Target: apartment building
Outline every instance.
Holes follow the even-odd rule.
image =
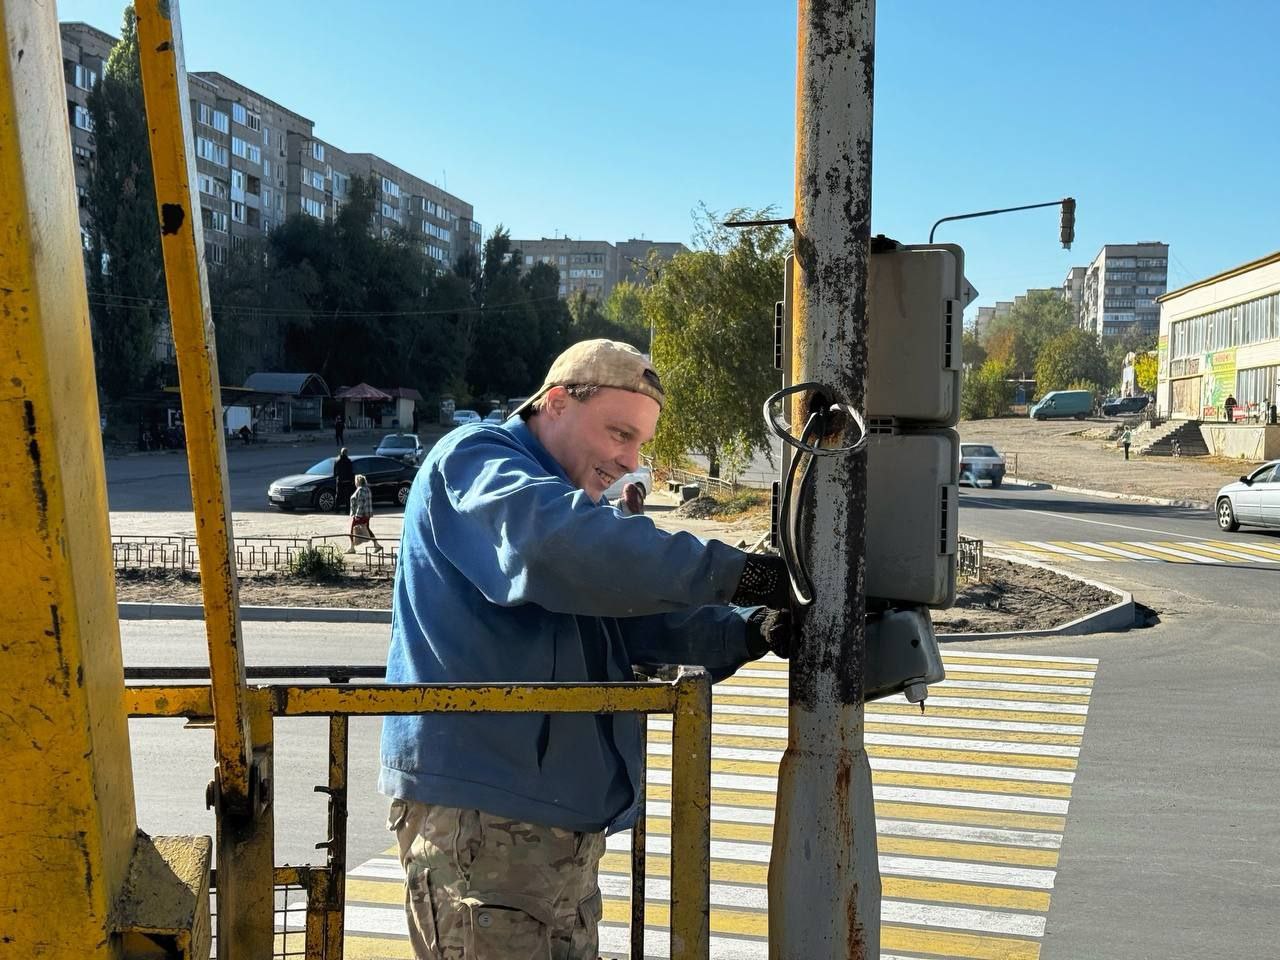
[[[1087,269],[1083,267],[1071,267],[1064,279],[1062,290],[1063,299],[1070,305],[1077,323],[1082,323],[1083,304],[1085,280]]]
[[[103,74],[106,61],[116,42],[116,38],[85,23],[73,22],[61,24],[61,37],[68,115],[77,191],[79,197],[81,230],[87,247],[88,215],[86,205],[86,196],[89,174],[96,156],[91,118],[88,109],[88,95],[94,85]]]
[[[1138,332],[1155,336],[1160,325],[1160,310],[1157,301],[1167,290],[1168,243],[1149,241],[1130,244],[1105,244],[1085,271],[1081,303],[1081,326],[1094,332],[1104,340]]]
[[[511,240],[512,249],[520,258],[521,272],[527,271],[540,262],[556,266],[560,274],[560,296],[567,297],[579,291],[600,302],[606,299],[621,280],[644,284],[653,279],[650,275],[650,253],[656,253],[657,266],[689,248],[678,242],[659,242],[633,239],[615,244],[608,241],[544,237],[538,240]]]
[[[261,239],[289,215],[300,214],[331,221],[348,197],[354,176],[371,178],[376,193],[376,223],[370,228],[384,236],[399,228],[408,230],[425,254],[441,268],[448,268],[465,251],[480,252],[483,226],[475,220],[472,205],[370,153],[348,153],[316,136],[314,121],[214,70],[187,73],[206,259],[213,266],[225,264],[230,253],[253,239]],[[102,74],[104,62],[118,39],[83,22],[61,23],[69,121],[76,160],[77,185],[82,196],[94,158],[91,122],[87,109],[88,91]],[[82,229],[88,225],[82,202]]]

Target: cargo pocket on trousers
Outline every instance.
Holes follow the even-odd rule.
[[[573,956],[588,956],[595,957],[598,951],[599,925],[602,918],[602,894],[598,889],[579,903],[576,927],[572,935]]]
[[[470,901],[465,960],[550,960],[550,932],[545,924],[528,913],[512,907]]]
[[[429,869],[411,861],[406,869],[406,904],[409,921],[414,928],[411,932],[411,940],[422,945],[427,951],[426,956],[433,960],[441,956],[437,921],[430,880]]]

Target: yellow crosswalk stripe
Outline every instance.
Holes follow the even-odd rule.
[[[1096,665],[1068,660],[1002,659],[996,660],[973,654],[957,653],[945,653],[943,657],[944,664],[1014,667],[1044,671],[1050,673],[1056,670],[1087,671],[1096,672]]]

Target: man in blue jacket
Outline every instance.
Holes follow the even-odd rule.
[[[769,651],[787,655],[789,595],[785,570],[777,558],[749,555],[722,543],[661,531],[647,518],[609,506],[603,494],[617,479],[638,468],[640,446],[652,438],[664,398],[661,382],[642,354],[626,344],[596,339],[571,346],[553,364],[541,389],[503,424],[472,424],[451,432],[430,450],[406,504],[386,680],[393,683],[518,683],[630,681],[633,663],[704,664],[718,680]],[[382,734],[380,791],[393,798],[388,826],[397,833],[406,879],[406,909],[415,956],[424,960],[596,959],[601,905],[597,876],[607,834],[629,828],[636,819],[641,775],[641,717],[632,714],[438,714],[386,717]]]

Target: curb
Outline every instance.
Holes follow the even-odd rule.
[[[241,621],[277,621],[347,623],[353,622],[391,624],[392,612],[387,609],[263,606],[245,605],[240,607]],[[118,602],[118,618],[122,620],[204,620],[204,609],[203,605],[148,602]]]
[[[1211,505],[1208,501],[1185,499],[1173,499],[1121,493],[1060,485],[1043,481],[1031,480],[1006,476],[1004,484],[1055,490],[1061,492],[1106,499],[1190,509],[1210,509]]]
[[[1002,631],[986,633],[957,633],[935,634],[939,643],[1023,637],[1053,637],[1078,636],[1098,633],[1122,631],[1132,628],[1135,621],[1135,608],[1132,594],[1107,584],[1077,575],[1047,564],[1023,558],[992,553],[1002,559],[1046,570],[1060,576],[1090,585],[1120,598],[1116,603],[1054,628],[1035,630]]]
[[[985,633],[958,633],[936,634],[939,643],[1020,637],[1040,637],[1071,636],[1126,630],[1133,626],[1135,617],[1134,601],[1131,594],[1104,583],[1079,576],[1049,565],[1026,559],[1009,556],[1000,558],[1049,571],[1121,597],[1116,603],[1055,628],[1039,630],[1004,631]],[[240,608],[241,621],[307,622],[391,624],[392,611],[384,609],[259,606],[246,605]],[[201,620],[205,617],[202,605],[141,602],[118,603],[118,618],[122,620]]]

